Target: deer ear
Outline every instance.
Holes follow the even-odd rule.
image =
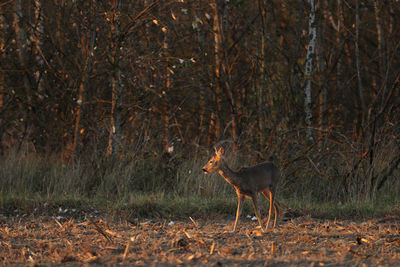
[[[216,153],[220,155],[223,155],[224,153],[224,147],[223,149],[222,145]]]

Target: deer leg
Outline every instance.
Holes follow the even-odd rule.
[[[261,217],[258,209],[257,202],[257,195],[253,195],[255,196],[251,196],[251,198],[253,205],[254,210],[262,231],[264,232],[264,229],[263,229]]]
[[[270,190],[268,189],[266,189],[266,190],[262,192],[266,199],[269,200],[270,204],[269,207],[268,220],[267,218],[266,230],[267,230],[269,225],[272,209],[273,204],[272,201],[272,194]]]
[[[238,203],[237,207],[236,216],[234,224],[233,231],[237,231],[236,230],[238,219],[240,215],[242,207],[242,205],[241,205],[244,199],[244,196],[238,194]]]
[[[274,196],[274,202],[273,200],[274,204],[274,207],[275,215],[273,228],[275,228],[276,223],[278,215],[279,215],[279,203],[275,198]]]

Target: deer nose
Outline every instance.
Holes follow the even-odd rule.
[[[202,171],[205,173],[207,173],[207,170],[204,168],[202,168]]]

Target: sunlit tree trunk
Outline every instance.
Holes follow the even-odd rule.
[[[118,151],[118,144],[120,143],[121,127],[121,106],[122,102],[121,81],[120,53],[121,44],[119,39],[120,29],[119,22],[120,24],[120,14],[121,0],[115,0],[113,3],[113,11],[111,21],[111,43],[110,47],[111,51],[111,61],[113,72],[111,78],[112,99],[111,100],[110,127],[109,132],[108,145],[106,155],[116,154]]]
[[[71,150],[72,154],[70,155],[72,160],[76,157],[79,152],[77,149],[78,149],[78,142],[80,142],[80,135],[83,134],[84,129],[81,129],[81,121],[83,105],[83,100],[84,102],[83,96],[85,89],[85,82],[86,84],[85,78],[87,77],[83,77],[80,84],[78,92],[78,98],[76,103],[75,114],[74,132],[73,136],[73,140]]]
[[[214,82],[215,90],[216,110],[213,110],[211,114],[209,132],[209,138],[212,138],[213,134],[217,139],[220,135],[220,124],[219,119],[221,108],[221,87],[220,83],[221,79],[221,58],[220,54],[222,50],[221,43],[221,37],[218,6],[217,0],[212,0],[211,5],[214,11],[213,18],[213,24],[214,46],[214,56],[215,60],[214,73],[215,77]]]
[[[169,102],[168,95],[170,94],[171,80],[171,71],[169,64],[169,56],[170,58],[169,49],[169,37],[168,26],[163,26],[162,30],[164,34],[163,45],[163,51],[165,63],[164,86],[163,91],[161,92],[163,100],[163,115],[162,113],[163,128],[164,150],[169,153],[173,152],[173,147],[171,143],[170,136],[170,126],[169,119],[170,121]]]
[[[37,85],[37,89],[39,98],[43,99],[44,89],[43,79],[44,63],[42,49],[43,44],[42,39],[43,31],[42,4],[40,0],[35,0],[34,3],[35,22],[36,24],[32,38],[34,40],[35,48],[35,57],[37,63],[38,69],[34,74]]]
[[[192,1],[191,4],[192,15],[196,21],[196,26],[194,27],[192,26],[196,32],[197,36],[197,43],[201,56],[198,60],[201,65],[201,75],[206,76],[202,79],[208,80],[208,66],[207,61],[208,57],[205,56],[205,49],[206,45],[205,42],[205,38],[206,32],[204,28],[203,23],[199,23],[200,19],[198,18],[202,16],[201,10],[199,10],[200,5],[197,1]],[[196,154],[200,146],[200,144],[204,145],[209,138],[208,134],[207,127],[209,123],[206,118],[206,109],[207,105],[206,96],[206,92],[204,88],[199,88],[199,127],[199,134],[195,143]],[[206,144],[210,147],[211,145],[210,143]]]
[[[261,16],[262,30],[262,34],[260,38],[260,48],[259,55],[260,53],[259,68],[259,78],[256,83],[258,111],[258,133],[260,152],[264,146],[264,110],[263,112],[264,106],[264,91],[266,86],[265,75],[266,70],[265,67],[265,43],[267,26],[266,23],[266,9],[264,0],[259,0],[258,3]]]
[[[228,41],[230,38],[228,28],[229,28],[228,21],[228,12],[227,3],[225,2],[222,7],[222,19],[219,19],[219,28],[220,52],[220,56],[222,75],[220,76],[220,80],[225,86],[221,88],[225,89],[228,99],[230,103],[230,123],[228,124],[230,127],[231,136],[234,141],[232,149],[236,151],[236,147],[239,133],[239,118],[238,113],[240,110],[239,102],[232,83],[232,74],[231,76],[232,65],[236,62],[230,62],[231,59],[229,54],[228,47]]]
[[[86,101],[85,96],[87,90],[88,85],[89,75],[92,70],[92,61],[94,54],[94,46],[96,38],[96,27],[93,21],[89,30],[82,29],[80,41],[81,43],[81,53],[84,63],[81,69],[81,80],[79,86],[76,104],[75,111],[75,117],[74,132],[72,146],[72,156],[71,161],[75,158],[80,154],[81,142],[81,138],[87,129],[82,128],[82,120],[85,102]],[[90,16],[94,16],[93,12],[90,12]],[[95,3],[91,2],[91,6]],[[93,5],[91,8],[93,9]]]
[[[305,67],[305,77],[306,81],[305,88],[305,112],[306,116],[305,121],[308,128],[307,134],[309,139],[313,139],[313,135],[311,127],[312,125],[312,115],[311,106],[312,102],[311,89],[311,82],[312,78],[311,76],[313,68],[313,60],[315,48],[316,34],[317,34],[316,29],[315,18],[316,10],[317,6],[314,0],[309,1],[310,5],[309,28],[309,42],[307,50],[306,60]]]
[[[266,128],[266,110],[271,110],[273,104],[273,100],[272,91],[267,89],[268,88],[266,80],[267,78],[266,72],[267,74],[266,61],[268,56],[266,56],[266,41],[268,37],[267,9],[266,7],[267,1],[263,0],[259,0],[258,5],[259,11],[261,15],[261,26],[260,47],[259,54],[260,56],[258,73],[259,71],[259,78],[256,83],[257,88],[256,90],[257,94],[258,116],[258,135],[259,141],[260,151],[263,151],[264,147],[265,140],[265,136],[264,132]]]

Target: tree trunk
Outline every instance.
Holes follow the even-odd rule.
[[[385,98],[387,85],[386,84],[386,78],[385,80],[387,64],[386,55],[386,47],[384,35],[384,28],[382,27],[381,14],[381,1],[379,0],[375,0],[374,3],[374,7],[376,23],[377,35],[378,43],[379,65],[379,69],[381,84],[383,92],[381,95],[381,103],[382,105]]]
[[[23,80],[24,88],[26,93],[27,109],[23,111],[25,115],[24,121],[27,122],[32,106],[31,86],[29,80],[28,73],[27,60],[27,37],[23,26],[20,19],[23,17],[22,8],[22,0],[16,0],[15,3],[14,23],[14,27],[18,49],[18,57],[20,66],[22,70],[23,76]]]
[[[111,103],[110,124],[108,144],[106,155],[115,155],[118,151],[118,144],[120,143],[121,121],[121,116],[120,112],[122,103],[121,77],[120,56],[120,46],[121,46],[119,38],[120,30],[120,14],[121,0],[115,0],[113,8],[114,12],[111,19],[111,42],[110,47],[112,56],[111,61],[113,72],[111,79],[111,84],[112,96]]]
[[[228,42],[227,41],[229,32],[227,31],[228,25],[228,10],[227,5],[228,4],[224,3],[222,13],[223,14],[222,19],[219,20],[219,32],[220,46],[222,50],[220,54],[221,66],[222,72],[221,79],[224,83],[225,87],[223,87],[226,91],[230,104],[230,115],[231,119],[230,124],[231,136],[234,141],[232,149],[235,150],[239,135],[239,119],[238,112],[241,110],[238,104],[238,100],[235,93],[232,82],[231,70],[231,64],[235,64],[229,62],[229,58],[227,46]]]
[[[198,124],[199,130],[199,134],[194,142],[196,151],[196,155],[201,145],[205,144],[209,139],[207,128],[209,124],[206,120],[206,111],[207,105],[206,96],[206,92],[204,87],[200,87],[199,94],[199,126]],[[205,38],[206,32],[204,28],[202,23],[197,23],[197,27],[194,28],[197,34],[197,40],[198,48],[202,56],[198,59],[202,67],[201,66],[202,75],[205,75],[204,80],[209,80],[208,71],[208,57],[204,56],[205,50]],[[198,8],[198,3],[192,0],[191,4],[192,16],[197,19],[202,16],[202,12]],[[206,143],[210,148],[211,143]]]
[[[5,76],[3,71],[0,71],[0,114],[3,114],[4,97],[5,87],[6,89],[5,82]],[[3,144],[2,140],[4,129],[4,125],[3,116],[0,116],[0,156],[2,156],[4,152],[3,149]],[[5,34],[0,34],[0,51],[4,51],[5,41]],[[3,15],[0,15],[0,30],[2,31],[6,28],[5,23],[5,19]],[[0,60],[3,61],[5,57],[3,52],[0,55]]]
[[[259,8],[261,15],[262,30],[262,34],[260,40],[260,49],[259,54],[260,52],[259,74],[260,74],[256,84],[258,111],[258,134],[259,142],[258,140],[260,152],[264,149],[264,127],[265,129],[264,122],[264,91],[266,86],[265,75],[266,71],[265,64],[265,45],[267,25],[266,22],[266,9],[264,0],[259,0],[258,2]]]
[[[96,28],[93,23],[90,30],[81,33],[81,50],[82,56],[84,60],[84,65],[81,69],[81,79],[78,92],[77,98],[77,104],[75,110],[75,116],[74,133],[71,151],[72,149],[71,160],[74,160],[80,154],[81,138],[85,130],[82,126],[82,117],[83,117],[85,101],[86,101],[85,96],[87,90],[88,85],[89,75],[92,70],[92,61],[94,54],[94,46],[96,38]],[[95,4],[92,1],[91,5]]]
[[[222,50],[221,45],[221,37],[219,17],[219,10],[217,0],[212,0],[211,4],[214,12],[213,21],[214,48],[214,55],[215,61],[214,72],[215,76],[214,81],[215,90],[215,94],[216,112],[214,109],[212,112],[210,120],[211,120],[210,125],[209,133],[213,133],[214,137],[218,139],[220,136],[220,123],[219,118],[221,110],[221,84],[220,86],[221,78],[221,58],[220,54]]]
[[[315,48],[316,32],[315,15],[317,6],[314,0],[309,0],[310,5],[309,28],[309,42],[307,50],[306,62],[305,67],[305,77],[306,81],[305,90],[305,112],[306,116],[305,121],[308,128],[307,132],[308,138],[312,140],[313,136],[313,133],[311,128],[312,124],[312,115],[311,106],[312,102],[311,89],[311,83],[312,77],[311,77],[313,65],[313,60]]]
[[[170,58],[169,49],[169,42],[168,29],[165,25],[162,29],[164,33],[163,48],[163,53],[165,61],[165,65],[164,86],[162,93],[162,98],[164,99],[163,104],[163,114],[162,114],[164,141],[164,148],[167,153],[172,153],[174,148],[171,143],[170,136],[170,122],[169,124],[170,116],[168,94],[170,93],[171,81],[171,76],[169,64],[169,56]]]
[[[342,40],[341,39],[341,35],[342,29],[344,26],[343,4],[342,0],[337,0],[337,12],[338,16],[336,32],[336,41],[338,54],[337,67],[337,75],[336,79],[337,89],[338,93],[342,88],[343,69],[342,56],[342,49],[344,45],[345,44],[341,44]]]
[[[317,47],[318,49],[318,53],[316,53],[317,57],[318,71],[320,73],[319,80],[320,91],[319,94],[319,114],[318,118],[319,118],[318,124],[319,128],[319,138],[320,142],[318,143],[319,151],[321,151],[324,147],[322,141],[326,131],[327,127],[327,94],[328,96],[327,87],[327,83],[326,66],[326,62],[324,59],[324,54],[326,53],[325,48],[326,47],[324,41],[323,36],[325,36],[325,32],[327,27],[327,21],[325,18],[321,23],[320,30],[318,36],[318,43]],[[320,7],[323,11],[324,15],[326,12],[324,11],[328,8],[325,5],[324,1],[320,2]]]
[[[37,86],[37,88],[38,94],[40,99],[43,99],[44,89],[42,74],[44,67],[44,63],[42,50],[43,42],[42,44],[43,27],[42,8],[42,4],[40,0],[35,0],[34,3],[34,9],[36,24],[35,30],[33,36],[32,36],[34,40],[35,46],[35,53],[38,69],[34,74]]]
[[[360,0],[356,0],[356,25],[355,44],[356,64],[357,72],[358,88],[360,100],[361,105],[363,113],[362,118],[364,118],[364,113],[366,110],[366,106],[364,98],[364,91],[362,82],[361,69],[360,59],[359,40],[359,31],[360,21],[359,8]]]

